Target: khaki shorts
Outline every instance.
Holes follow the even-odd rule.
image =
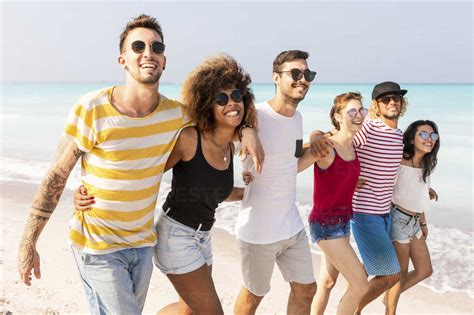
[[[239,240],[239,247],[241,255],[241,266],[243,278],[243,286],[256,296],[263,296],[269,292],[271,279],[275,262],[277,263],[285,281],[306,284],[314,283],[315,280],[313,272],[312,259],[307,237],[304,228],[300,232],[288,239],[268,244],[253,244],[244,242]]]

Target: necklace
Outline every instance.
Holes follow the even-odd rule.
[[[223,160],[226,165],[227,168],[228,166],[228,164],[226,155],[227,151],[224,151],[220,145],[216,142],[215,141],[213,138],[213,136],[209,136],[209,138],[214,145],[220,150]]]

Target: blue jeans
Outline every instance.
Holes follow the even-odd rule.
[[[141,314],[148,289],[153,267],[152,263],[153,247],[133,248],[120,250],[112,253],[106,254],[96,255],[78,251],[76,248],[72,247],[72,251],[77,265],[90,307],[91,314]]]

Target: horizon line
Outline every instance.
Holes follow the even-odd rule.
[[[96,81],[6,81],[0,80],[0,85],[7,85],[18,84],[31,85],[35,84],[40,85],[45,85],[62,84],[66,85],[71,84],[106,84],[119,85],[124,83],[110,80]],[[474,82],[409,82],[397,81],[398,83],[403,84],[411,84],[415,85],[417,84],[440,85],[474,85]],[[312,84],[337,85],[346,85],[357,84],[364,85],[375,84],[378,82],[316,82]],[[182,85],[184,82],[160,82],[160,85]],[[273,82],[252,82],[251,85],[266,85],[273,84]]]

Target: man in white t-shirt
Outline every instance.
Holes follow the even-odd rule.
[[[270,289],[270,282],[276,261],[285,280],[290,283],[291,290],[287,310],[287,314],[309,314],[312,299],[316,291],[316,285],[313,273],[311,254],[303,223],[296,207],[296,186],[297,162],[302,153],[302,116],[296,109],[298,105],[304,98],[316,74],[308,69],[307,61],[308,53],[297,50],[281,52],[274,60],[272,78],[276,87],[276,92],[272,99],[256,105],[260,140],[265,150],[265,164],[261,174],[256,174],[252,161],[248,159],[243,161],[244,169],[251,172],[254,178],[245,191],[235,229],[241,255],[241,266],[243,278],[243,286],[237,299],[235,307],[235,314],[254,314],[260,302]]]

